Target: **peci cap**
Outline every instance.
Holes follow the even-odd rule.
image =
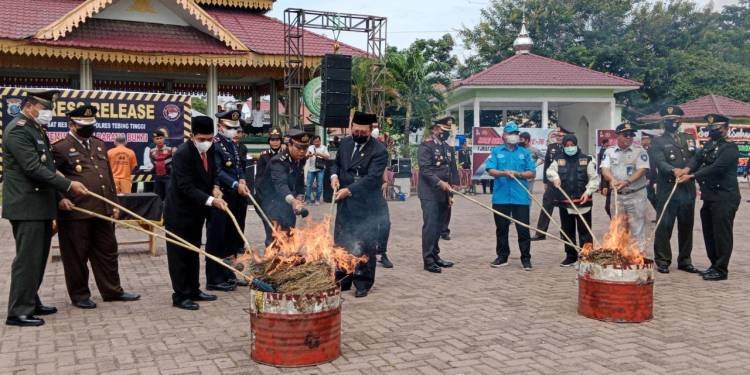
[[[353,116],[352,121],[353,124],[362,125],[371,125],[378,122],[377,117],[375,114],[356,111]]]
[[[193,134],[212,135],[214,134],[214,123],[213,119],[207,116],[196,116],[191,119],[191,131]]]

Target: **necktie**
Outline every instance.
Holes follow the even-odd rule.
[[[354,151],[351,158],[354,159],[356,155],[360,152],[361,146],[361,145],[357,143],[355,147]]]
[[[84,142],[84,146],[87,151],[89,151],[89,141],[87,140],[85,141]]]
[[[208,163],[207,156],[205,153],[202,153],[200,154],[203,164],[204,169],[207,173],[208,171]]]

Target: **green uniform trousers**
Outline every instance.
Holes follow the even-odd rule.
[[[26,221],[11,220],[12,229],[16,245],[16,256],[13,261],[11,269],[11,281],[8,308],[8,316],[14,317],[24,315],[33,315],[36,308],[41,302],[37,293],[42,281],[49,254],[52,234],[52,220]]]

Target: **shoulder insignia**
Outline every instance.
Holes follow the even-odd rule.
[[[26,124],[26,120],[25,119],[21,119],[16,122],[17,127],[18,126],[24,126]]]
[[[647,161],[648,159],[648,157],[646,153],[645,152],[640,154],[642,155],[640,156],[642,161]]]
[[[564,159],[559,159],[558,161],[558,165],[561,166],[566,166],[566,160]]]
[[[579,159],[579,165],[584,166],[588,165],[589,161],[587,158],[585,159]]]

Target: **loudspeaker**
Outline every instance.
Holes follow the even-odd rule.
[[[347,128],[349,125],[349,120],[351,104],[352,68],[352,56],[348,55],[328,54],[323,57],[321,64],[321,102],[320,125],[327,128]]]
[[[412,176],[411,162],[411,158],[400,158],[398,159],[391,160],[391,169],[395,174],[395,178],[407,178]]]

